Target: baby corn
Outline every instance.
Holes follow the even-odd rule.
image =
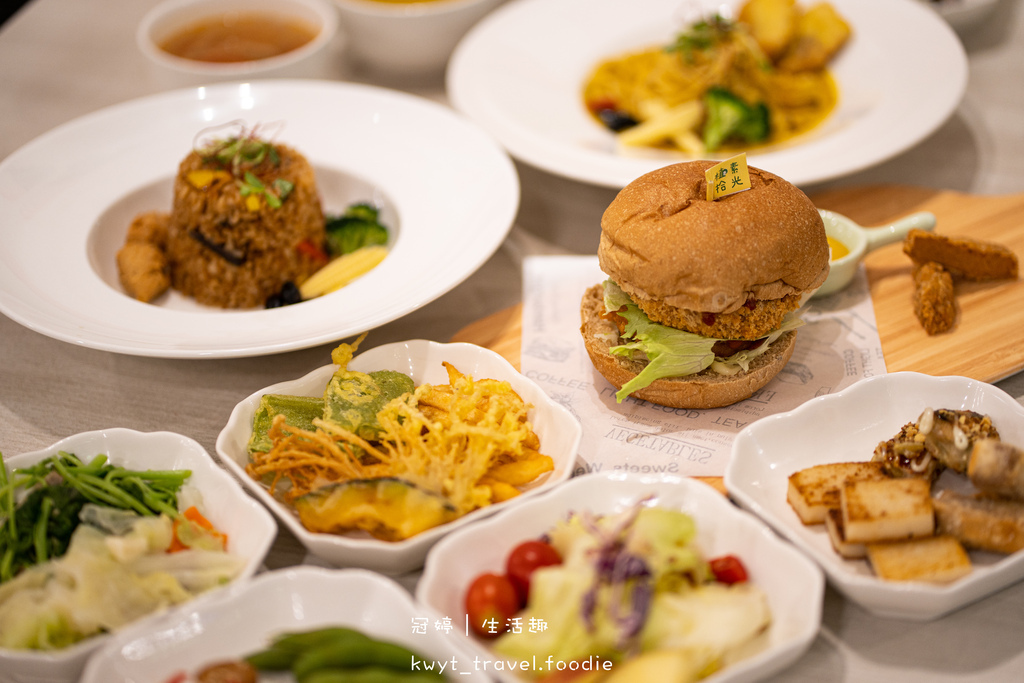
[[[388,249],[380,244],[361,248],[332,260],[300,285],[300,292],[304,300],[320,296],[336,290],[368,272],[380,263],[388,253]]]

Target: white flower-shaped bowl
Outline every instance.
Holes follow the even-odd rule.
[[[394,370],[408,374],[416,384],[448,384],[448,374],[441,362],[448,361],[460,371],[477,379],[507,380],[524,401],[533,406],[527,416],[540,440],[540,451],[554,460],[554,470],[544,475],[516,498],[476,510],[449,523],[430,529],[403,541],[387,542],[356,533],[343,535],[311,532],[305,529],[292,509],[272,496],[264,486],[251,478],[245,470],[248,459],[247,444],[252,431],[252,420],[262,395],[269,393],[320,396],[336,369],[336,365],[326,365],[296,380],[279,383],[253,393],[237,405],[217,440],[216,449],[219,456],[253,494],[262,501],[311,553],[338,567],[360,567],[390,574],[400,574],[421,568],[429,548],[446,534],[507,507],[517,506],[537,493],[550,489],[571,476],[582,431],[580,424],[566,408],[548,397],[541,387],[521,374],[499,354],[479,346],[463,343],[445,344],[422,340],[413,340],[379,346],[355,356],[348,367],[357,371]]]
[[[47,448],[6,458],[7,471],[30,466],[60,451],[66,451],[87,460],[100,453],[107,455],[111,463],[134,469],[186,469],[192,472],[185,486],[196,488],[201,496],[201,508],[205,516],[228,537],[228,551],[246,559],[243,569],[233,583],[241,583],[256,573],[276,535],[277,528],[272,516],[243,490],[228,472],[221,468],[199,443],[185,436],[169,432],[146,433],[120,428],[78,433],[60,441]],[[101,634],[62,650],[49,652],[0,649],[0,681],[7,683],[68,683],[77,681],[89,657],[112,636]],[[141,626],[158,616],[153,614],[134,623]]]
[[[729,554],[737,555],[745,564],[751,581],[763,590],[768,600],[772,620],[760,651],[725,668],[706,679],[710,683],[752,681],[777,673],[799,658],[810,645],[819,631],[825,579],[818,567],[752,515],[736,507],[714,488],[697,480],[669,475],[656,476],[621,473],[602,473],[579,476],[548,493],[450,535],[436,544],[429,554],[416,594],[418,602],[460,623],[465,622],[464,593],[474,578],[484,572],[504,573],[507,554],[520,542],[540,537],[570,512],[588,510],[601,515],[624,511],[648,496],[653,496],[649,504],[690,513],[697,525],[698,546],[706,558]],[[484,642],[459,632],[482,661],[495,663],[501,657],[488,649]],[[507,669],[497,674],[502,681],[522,681]]]
[[[936,377],[912,372],[900,372],[864,379],[835,394],[814,398],[792,411],[760,419],[737,434],[724,478],[726,488],[738,503],[759,516],[817,562],[837,589],[857,604],[880,616],[922,621],[934,619],[1024,578],[1024,551],[1005,556],[971,552],[973,570],[969,575],[949,584],[886,581],[876,577],[865,560],[847,560],[835,553],[823,525],[804,526],[786,501],[788,477],[797,470],[822,463],[870,460],[877,443],[894,437],[907,422],[915,422],[925,408],[970,410],[990,416],[1003,441],[1024,446],[1024,408],[1005,392],[989,384],[961,376]],[[945,474],[935,484],[942,488]]]

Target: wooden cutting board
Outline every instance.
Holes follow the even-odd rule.
[[[1024,369],[1024,280],[983,283],[956,283],[959,317],[952,331],[931,337],[924,332],[913,313],[911,265],[899,242],[869,253],[865,263],[881,343],[888,372],[915,371],[933,375],[961,375],[991,383]],[[908,186],[885,185],[834,190],[811,195],[816,206],[843,214],[865,227],[881,226],[910,213],[929,210],[937,217],[935,232],[996,241],[1014,250],[1020,258],[1024,258],[1024,195],[980,196]],[[470,342],[493,349],[520,368],[521,305],[515,305],[474,323],[459,331],[452,340]]]

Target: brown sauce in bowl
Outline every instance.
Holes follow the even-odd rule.
[[[180,29],[160,43],[160,48],[173,55],[191,60],[218,63],[246,62],[278,56],[296,49],[312,41],[318,33],[316,27],[297,19],[283,17],[267,13],[248,13],[230,12],[199,20]]]

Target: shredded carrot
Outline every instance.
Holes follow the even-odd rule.
[[[193,547],[181,537],[184,532],[184,525],[190,524],[203,530],[203,536],[218,540],[222,548],[226,549],[228,540],[227,535],[217,530],[213,524],[200,512],[196,506],[191,506],[183,512],[179,518],[174,521],[172,542],[167,551],[171,553],[186,550]]]

